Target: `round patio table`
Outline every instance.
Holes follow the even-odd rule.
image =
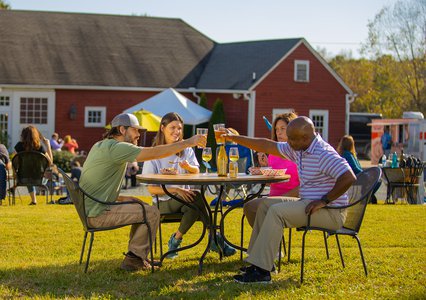
[[[243,202],[244,203],[258,197],[263,190],[266,184],[287,181],[291,175],[273,176],[238,174],[238,177],[234,178],[218,176],[217,173],[211,173],[207,175],[203,174],[183,174],[173,175],[151,174],[145,174],[137,175],[138,181],[142,183],[161,185],[165,193],[170,197],[198,211],[198,213],[205,215],[201,218],[209,232],[208,243],[199,261],[199,274],[202,274],[203,261],[213,240],[218,245],[216,232],[220,232],[225,242],[237,249],[245,251],[246,249],[232,243],[226,239],[224,228],[224,221],[227,214],[240,205],[231,206],[227,209],[218,224],[218,213],[222,211],[222,194],[226,185],[260,184],[261,186],[257,192],[247,195]],[[206,208],[205,212],[201,211],[195,206],[182,200],[167,190],[167,185],[193,185],[200,186],[202,198]],[[205,197],[205,193],[209,185],[213,185],[220,186],[220,189],[215,207],[212,209]],[[218,246],[220,259],[222,259],[223,255],[221,247]],[[162,261],[169,252],[165,252],[161,258]],[[198,244],[201,240],[195,242],[192,246]]]

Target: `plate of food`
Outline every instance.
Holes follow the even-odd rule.
[[[249,170],[250,174],[253,175],[262,175],[262,171],[260,170],[265,169],[270,169],[270,167],[250,167]]]
[[[177,169],[173,167],[168,167],[170,168],[163,168],[160,170],[161,174],[166,175],[175,175],[179,172],[178,171]]]
[[[261,171],[262,175],[267,176],[281,176],[285,175],[287,169],[274,169],[268,168],[270,169],[261,169]]]

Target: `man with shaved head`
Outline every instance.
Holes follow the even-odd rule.
[[[274,201],[263,201],[257,212],[248,250],[248,257],[246,261],[252,265],[240,269],[244,274],[234,276],[234,280],[240,283],[269,283],[271,279],[270,272],[274,266],[274,262],[281,239],[283,227],[293,228],[307,225],[308,215],[312,216],[310,226],[324,227],[335,230],[341,228],[346,218],[346,209],[322,209],[326,206],[342,206],[347,204],[347,196],[346,192],[356,178],[347,162],[326,142],[315,131],[314,123],[307,117],[300,116],[289,123],[287,129],[288,142],[277,142],[264,138],[252,138],[244,136],[237,136],[229,133],[225,135],[226,139],[258,151],[285,157],[297,163],[300,182],[300,198],[282,197],[274,197]]]

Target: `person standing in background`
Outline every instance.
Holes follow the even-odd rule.
[[[384,127],[384,132],[381,138],[382,149],[384,154],[387,156],[385,157],[389,157],[391,149],[392,143],[392,137],[389,132],[389,127],[387,126]]]

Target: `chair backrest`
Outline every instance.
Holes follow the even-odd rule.
[[[80,188],[78,184],[69,177],[62,169],[58,168],[58,170],[61,174],[64,180],[64,182],[69,193],[69,195],[75,207],[81,221],[85,230],[87,231],[90,227],[88,224],[87,220],[87,216],[85,208],[85,195]]]
[[[43,185],[43,180],[44,174],[50,163],[47,157],[43,153],[35,151],[24,151],[18,153],[14,156],[12,160],[12,164],[16,177],[16,185],[20,186],[39,186]]]
[[[381,169],[377,167],[371,167],[358,174],[356,180],[348,190],[348,198],[349,202],[347,210],[347,216],[343,227],[358,232],[361,226],[367,204],[369,201],[374,191],[375,186],[377,185],[380,179],[381,175]]]
[[[421,162],[419,162],[413,166],[410,167],[409,172],[409,184],[418,184],[418,179],[422,174],[424,170],[425,166],[425,163]]]

